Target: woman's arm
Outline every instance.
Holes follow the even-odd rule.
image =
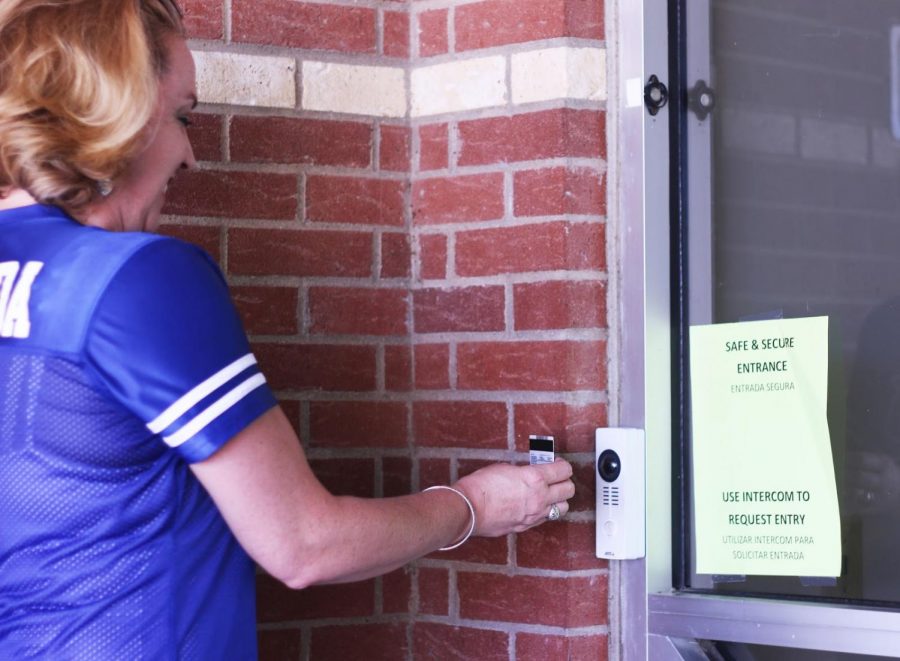
[[[358,580],[385,573],[461,538],[468,529],[471,514],[462,498],[444,489],[395,498],[371,499],[332,496],[313,475],[295,433],[280,409],[276,407],[257,419],[210,458],[191,467],[209,493],[244,549],[268,572],[294,589],[318,583]],[[460,479],[453,487],[465,493],[475,506],[477,525],[475,535],[496,536],[527,529],[544,521],[552,503],[558,503],[563,514],[568,510],[565,501],[574,494],[570,465],[564,461],[538,466],[493,465]]]

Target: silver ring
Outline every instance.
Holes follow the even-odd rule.
[[[548,520],[553,521],[560,519],[561,515],[560,510],[558,504],[554,504],[551,505],[549,513],[547,517]]]

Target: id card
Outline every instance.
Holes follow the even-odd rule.
[[[529,435],[529,463],[532,465],[547,463],[553,463],[555,459],[554,446],[554,436]]]

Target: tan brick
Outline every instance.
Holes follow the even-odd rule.
[[[193,51],[197,72],[197,84],[199,101],[206,103],[268,107],[291,108],[296,107],[296,86],[295,82],[296,64],[293,58],[206,51]]]
[[[411,109],[414,117],[461,111],[502,105],[506,103],[508,94],[505,77],[506,59],[500,55],[490,57],[458,61],[422,67],[413,70],[411,78]]]
[[[580,48],[559,47],[512,54],[511,60],[512,103],[519,104],[557,99],[578,99],[594,101],[605,100],[607,95],[606,82],[606,50],[598,48]]]
[[[303,86],[302,107],[306,110],[359,114],[386,117],[404,117],[406,113],[406,87],[404,70],[399,67],[367,66],[313,61],[304,61],[302,67]]]

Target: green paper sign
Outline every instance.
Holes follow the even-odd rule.
[[[830,440],[826,417],[828,362],[828,317],[809,317],[690,327],[692,438],[696,571],[701,574],[725,574],[839,577],[841,562],[840,520]]]

